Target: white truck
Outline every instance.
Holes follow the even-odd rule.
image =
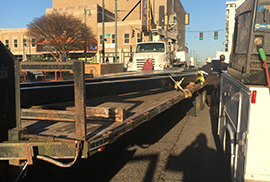
[[[269,9],[270,5],[270,0],[247,0],[237,9],[235,18],[234,43],[229,65],[227,72],[223,72],[220,80],[218,130],[218,134],[224,151],[227,156],[230,164],[232,182],[256,182],[266,181],[270,182],[270,160],[269,153],[270,147],[268,140],[270,137],[270,123],[269,110],[270,106],[269,79],[268,67],[270,63],[270,43],[269,45],[270,33],[269,28],[265,28],[265,25],[270,25]]]
[[[189,60],[190,62],[190,57],[188,53],[184,51],[177,51],[175,54],[175,56],[176,62],[188,64]]]
[[[229,156],[231,171],[232,182],[255,181],[270,181],[270,164],[269,151],[270,147],[267,141],[270,137],[269,127],[270,129],[270,121],[268,113],[270,106],[270,97],[268,88],[263,85],[250,85],[244,84],[229,74],[223,72],[221,80],[221,88],[218,128],[218,134],[224,150],[225,155]]]
[[[153,64],[154,70],[162,70],[167,67],[168,67],[169,63],[169,56],[167,48],[166,43],[161,41],[158,41],[154,42],[146,42],[138,43],[134,54],[133,57],[132,61],[129,61],[127,67],[127,71],[141,71],[142,68],[147,59],[149,54],[153,55]]]
[[[189,60],[188,66],[193,67],[195,67],[195,62],[197,62],[194,57],[190,57],[190,62]]]

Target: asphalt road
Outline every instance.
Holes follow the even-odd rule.
[[[113,182],[159,182],[167,181],[194,182],[230,182],[230,177],[226,158],[220,150],[220,145],[216,136],[217,118],[209,111],[207,106],[200,112],[198,117],[193,117],[189,114],[191,106],[189,102],[183,101],[168,110],[155,117],[150,121],[143,124],[106,148],[103,152],[97,153],[88,159],[78,161],[70,168],[63,169],[44,162],[39,162],[32,166],[28,166],[27,177],[20,181],[58,182],[62,181],[64,182],[75,181],[104,182],[108,181]]]

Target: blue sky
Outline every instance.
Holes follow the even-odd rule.
[[[28,27],[26,25],[31,22],[34,18],[37,18],[43,15],[45,15],[45,12],[46,8],[52,8],[52,0],[0,0],[0,28],[24,28]]]
[[[186,43],[189,50],[195,51],[195,54],[199,54],[197,55],[205,60],[208,56],[215,57],[216,55],[216,51],[224,51],[225,33],[225,22],[226,4],[226,0],[209,0],[205,1],[197,0],[181,0],[183,6],[186,12],[190,14],[190,25],[186,25]],[[214,41],[214,31],[218,31],[218,39]],[[203,32],[203,41],[199,40],[199,32]]]
[[[186,42],[188,49],[194,51],[201,58],[205,60],[208,56],[215,57],[216,51],[224,51],[225,21],[226,4],[226,0],[209,0],[205,1],[197,0],[181,0],[183,6],[186,12],[190,13],[190,25],[186,25]],[[0,28],[25,28],[27,24],[31,22],[35,18],[39,17],[45,14],[45,8],[52,8],[52,0],[0,0]],[[203,30],[204,38],[201,42],[199,39],[199,32]],[[218,40],[214,40],[214,31],[218,30]]]

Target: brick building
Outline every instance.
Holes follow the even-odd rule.
[[[146,15],[148,26],[151,18],[151,28],[167,29],[164,25],[164,16],[168,15],[169,28],[173,29],[178,39],[177,43],[180,50],[185,50],[185,28],[184,21],[185,11],[180,1],[178,0],[117,0],[117,40],[118,62],[125,62],[122,52],[127,52],[134,51],[137,43],[141,41],[152,41],[152,32],[142,31],[142,27],[146,23],[142,20]],[[91,28],[93,35],[97,42],[98,50],[101,50],[102,48],[102,0],[78,0],[74,1],[66,0],[53,0],[52,8],[46,9],[46,14],[55,12],[71,14],[85,22]],[[49,54],[41,54],[36,52],[34,40],[23,35],[27,28],[22,29],[0,29],[0,40],[9,47],[12,53],[19,58],[29,58],[33,55],[47,56]],[[107,40],[104,42],[105,52],[105,57],[109,57],[109,62],[113,62],[113,58],[115,49],[115,20],[114,22],[115,14],[115,1],[111,0],[104,0],[104,13],[105,11],[104,20],[104,38]],[[97,51],[96,57],[98,62],[101,61],[99,52]],[[83,14],[89,15],[90,11],[92,16],[86,16]]]

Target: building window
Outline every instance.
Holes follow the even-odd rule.
[[[127,34],[124,34],[124,44],[126,44],[130,43],[130,37],[129,33],[125,33]]]
[[[115,34],[112,34],[112,40],[111,38],[112,43],[115,43]]]
[[[23,39],[23,46],[26,47],[26,39]]]
[[[18,46],[18,44],[17,39],[14,39],[14,48],[17,48]]]
[[[34,47],[35,47],[35,39],[31,39],[31,46]]]
[[[100,35],[99,38],[100,40],[100,44],[102,44],[102,35]]]
[[[137,33],[137,43],[142,42],[142,34],[141,33]]]
[[[8,47],[9,47],[9,40],[5,40],[5,46]]]

